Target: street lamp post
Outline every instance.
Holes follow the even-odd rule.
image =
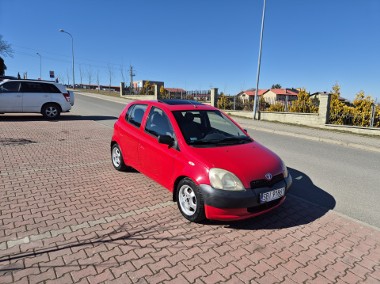
[[[40,53],[39,55],[38,51],[36,54],[38,55],[40,59],[40,64],[39,65],[40,69],[39,67],[40,71],[39,69],[40,73],[39,71],[40,75],[39,76],[40,80],[42,80],[41,70],[41,67],[42,63],[41,65],[42,59],[41,60],[42,57]]]
[[[253,119],[256,120],[257,106],[258,94],[259,82],[260,74],[261,62],[262,48],[262,44],[264,28],[265,13],[266,5],[266,0],[264,0],[262,16],[261,28],[260,41],[259,54],[258,61],[258,65],[256,83],[256,87],[254,100]]]
[[[74,59],[74,43],[73,36],[68,32],[62,29],[60,29],[59,32],[62,32],[67,34],[71,37],[72,43],[72,65],[73,81],[73,87],[75,90],[75,73],[74,68],[75,70]]]

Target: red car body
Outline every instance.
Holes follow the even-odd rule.
[[[111,143],[112,155],[115,168],[120,169],[119,164],[130,166],[159,183],[164,187],[173,192],[173,200],[178,201],[180,188],[185,180],[189,186],[183,189],[189,189],[189,195],[184,197],[188,207],[181,207],[192,215],[191,207],[195,201],[202,211],[198,217],[188,218],[179,205],[182,214],[191,221],[200,221],[204,218],[215,220],[240,220],[260,215],[277,207],[285,200],[285,196],[292,182],[291,177],[281,159],[271,151],[252,139],[240,126],[225,114],[210,106],[188,101],[136,101],[127,105],[114,126],[114,132]],[[193,119],[199,122],[194,128],[210,128],[212,123],[224,130],[239,133],[236,137],[223,131],[223,135],[212,132],[207,139],[201,138],[197,139],[194,133],[186,137],[185,132],[191,130],[184,122],[187,113],[191,113]],[[156,126],[153,122],[155,113],[164,114],[170,127],[170,135],[158,134],[152,129]],[[240,188],[235,190],[228,190],[212,187],[219,179],[210,176],[210,170],[215,168],[223,187]],[[137,117],[137,108],[144,109],[140,123],[136,123],[132,113]],[[166,140],[173,141],[169,144]]]

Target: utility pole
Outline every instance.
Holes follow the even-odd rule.
[[[130,77],[130,91],[133,95],[133,78],[135,75],[133,70],[133,66],[131,64],[130,67],[130,73],[129,71],[130,75],[129,73]]]
[[[262,17],[261,25],[260,42],[259,52],[258,61],[258,65],[256,83],[256,87],[254,100],[253,113],[253,119],[255,120],[257,119],[256,115],[257,111],[259,86],[260,72],[261,66],[262,46],[263,36],[264,28],[265,16],[266,4],[266,0],[264,0],[263,6]]]

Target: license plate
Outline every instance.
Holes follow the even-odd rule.
[[[268,192],[261,193],[260,196],[260,203],[264,203],[281,198],[285,193],[285,187],[281,187],[283,188],[276,189]]]

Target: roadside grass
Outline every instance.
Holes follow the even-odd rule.
[[[78,89],[78,88],[74,90],[79,92],[86,93],[90,93],[103,95],[113,97],[120,97],[120,96],[119,92],[115,91],[101,90],[96,90],[82,89]]]

